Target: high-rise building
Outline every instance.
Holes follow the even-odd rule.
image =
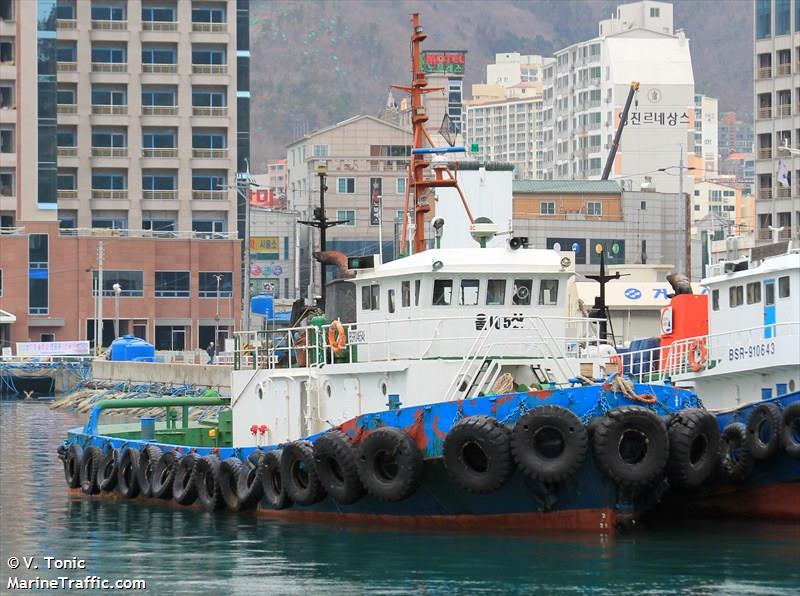
[[[103,296],[113,296],[112,287],[118,283],[119,331],[140,334],[163,348],[195,348],[231,332],[239,318],[241,244],[237,239],[237,222],[242,233],[246,198],[238,200],[235,183],[249,152],[249,54],[247,50],[248,0],[172,0],[119,2],[114,0],[0,0],[0,229],[1,302],[14,317],[5,341],[94,339],[93,282],[98,276],[98,253],[104,252]],[[104,326],[103,344],[113,339],[108,320]],[[113,311],[106,305],[105,318]]]
[[[800,5],[789,0],[757,0],[754,4],[755,19],[754,92],[756,153],[755,174],[757,240],[762,243],[771,241],[776,233],[779,239],[800,238],[800,156],[781,147],[787,146],[793,149],[800,148],[800,131],[797,124],[797,117],[800,113],[800,42],[797,37],[800,32]]]
[[[719,117],[719,127],[718,138],[720,158],[725,158],[732,153],[752,153],[753,149],[754,129],[754,124],[752,119],[746,121],[739,120],[735,112],[726,112]]]
[[[693,137],[694,142],[689,161],[690,166],[694,167],[692,173],[695,181],[701,180],[712,179],[719,176],[718,123],[718,99],[696,93],[694,119],[695,127]]]
[[[667,193],[680,191],[682,177],[678,175],[682,153],[684,167],[694,147],[694,81],[688,41],[682,31],[673,28],[673,9],[671,4],[647,0],[618,6],[611,18],[600,22],[598,36],[555,52],[555,63],[544,67],[543,72],[545,178],[558,179],[583,179],[600,177],[632,83],[636,80],[640,84],[636,103],[632,106],[610,178],[630,180],[630,186],[637,189],[647,175],[658,190]],[[683,176],[683,192],[691,192],[691,176]]]

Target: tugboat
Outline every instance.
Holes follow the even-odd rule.
[[[427,118],[421,100],[427,84],[419,59],[424,33],[417,14],[412,16],[412,86],[403,88],[412,95],[414,142],[408,173],[415,203],[405,211],[414,217],[413,254],[385,264],[378,255],[347,258],[348,276],[330,285],[326,309],[298,312],[289,329],[243,333],[236,335],[231,400],[213,397],[107,401],[96,405],[85,427],[71,430],[59,451],[68,485],[89,495],[117,493],[126,499],[141,496],[234,511],[253,509],[263,516],[452,528],[513,529],[573,529],[606,532],[631,523],[659,500],[668,487],[668,470],[705,480],[715,467],[718,431],[714,417],[702,409],[694,391],[662,384],[636,383],[617,375],[621,360],[606,343],[603,320],[567,316],[574,271],[571,257],[553,251],[528,248],[525,239],[513,238],[500,248],[426,249],[425,220],[431,188],[457,185],[454,165],[442,156],[454,148],[436,148],[423,128]],[[111,408],[165,407],[164,420],[142,419],[140,425],[99,425],[101,413]],[[220,406],[217,422],[192,422],[190,407]],[[471,218],[473,236],[483,244],[492,225]],[[680,449],[673,449],[667,421],[681,421]]]

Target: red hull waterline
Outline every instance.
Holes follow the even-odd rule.
[[[705,493],[677,502],[677,508],[694,513],[718,517],[723,516],[754,519],[800,522],[800,482],[788,482],[757,487],[727,488]]]
[[[273,510],[260,508],[243,514],[284,521],[334,524],[338,525],[351,524],[361,526],[462,531],[466,530],[499,531],[568,531],[591,532],[606,534],[614,532],[618,527],[631,525],[638,516],[623,514],[607,508],[507,514],[472,515],[422,515],[418,516],[346,513],[304,510]],[[170,500],[139,497],[129,501],[132,502],[182,509],[202,510],[198,502],[188,507],[179,505]],[[87,496],[79,489],[68,489],[70,496],[93,500],[128,501],[116,492]],[[224,510],[219,514],[230,514]]]

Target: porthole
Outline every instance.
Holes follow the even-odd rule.
[[[794,392],[796,388],[796,384],[794,379],[790,379],[789,384],[789,390],[790,392]]]
[[[263,387],[259,386],[257,390],[258,399],[261,400],[263,400]]]
[[[381,381],[380,386],[380,388],[382,395],[386,396],[387,394],[388,389],[386,381]]]
[[[329,399],[332,395],[332,387],[330,383],[326,381],[324,389],[327,396]]]

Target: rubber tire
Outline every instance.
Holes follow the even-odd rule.
[[[210,455],[200,458],[196,463],[192,475],[192,481],[197,491],[197,498],[205,510],[210,512],[218,510],[223,508],[224,504],[220,487],[220,462],[218,457],[214,455]]]
[[[262,461],[262,488],[264,497],[271,509],[280,510],[290,507],[292,504],[291,498],[287,495],[282,478],[281,467],[282,450],[274,450],[267,453]]]
[[[720,430],[716,419],[710,412],[700,409],[685,409],[673,415],[668,426],[670,451],[667,467],[670,484],[685,488],[694,488],[700,486],[712,473],[717,465],[720,441]],[[699,454],[697,449],[703,449]]]
[[[597,427],[592,442],[594,458],[601,471],[609,478],[619,485],[631,487],[639,487],[648,485],[660,476],[666,465],[669,454],[669,438],[666,425],[655,413],[646,408],[638,406],[625,406],[611,410]],[[620,452],[621,442],[628,430],[645,436],[646,443],[644,454],[639,461],[628,463]]]
[[[315,468],[312,444],[307,441],[294,441],[285,446],[282,450],[280,468],[283,485],[287,494],[296,504],[308,506],[318,502],[325,497],[325,492]]]
[[[746,426],[741,423],[731,423],[722,430],[720,448],[720,466],[723,478],[730,481],[744,481],[752,472],[754,465],[753,455],[747,445],[748,439],[748,432]]]
[[[235,457],[230,457],[221,462],[219,469],[219,489],[222,496],[223,500],[229,511],[234,512],[238,512],[242,509],[242,504],[238,494],[237,487],[239,478],[243,465],[242,461]]]
[[[463,418],[453,425],[446,435],[443,445],[443,464],[451,480],[457,485],[470,493],[485,494],[494,492],[507,482],[513,470],[513,462],[510,443],[510,430],[495,418],[485,415],[477,415]],[[474,453],[465,453],[465,448],[473,446]],[[481,461],[476,462],[472,456],[481,457]]]
[[[313,447],[315,469],[324,490],[340,504],[351,504],[357,501],[363,496],[365,491],[358,474],[357,453],[352,441],[347,435],[338,430],[331,430],[319,437]]]
[[[199,458],[195,453],[189,453],[179,460],[174,476],[172,488],[172,493],[173,499],[177,504],[187,506],[192,504],[196,501],[198,496],[196,487],[193,481],[193,475],[194,469]]]
[[[547,483],[559,483],[575,474],[584,462],[588,446],[588,431],[580,419],[571,411],[563,407],[555,405],[544,405],[529,411],[518,420],[511,434],[511,448],[514,459],[520,469],[530,478]],[[549,457],[538,448],[535,442],[538,433],[545,429],[551,429],[559,433],[563,446],[562,451],[555,457]]]
[[[84,451],[80,469],[80,484],[83,494],[92,495],[99,493],[99,488],[96,477],[96,461],[103,455],[101,450],[98,446],[91,445]]]
[[[117,486],[118,490],[122,496],[129,499],[136,498],[139,494],[139,487],[137,479],[140,456],[139,450],[132,447],[128,447],[123,450],[117,467]]]
[[[236,491],[241,504],[241,510],[247,510],[251,509],[257,505],[263,495],[262,477],[263,469],[262,464],[265,454],[259,452],[260,457],[255,460],[255,464],[251,465],[249,456],[247,462],[242,466],[236,482]]]
[[[141,495],[147,497],[153,496],[153,492],[152,487],[155,468],[162,454],[161,450],[157,447],[153,445],[147,445],[141,450],[137,477]]]
[[[754,459],[759,460],[767,459],[775,453],[780,446],[782,430],[782,414],[777,405],[770,403],[764,403],[757,406],[751,413],[747,422],[747,447]],[[761,440],[760,429],[764,424],[769,434],[767,441]]]
[[[80,473],[83,456],[83,448],[75,442],[66,451],[63,462],[65,477],[66,482],[69,488],[79,488],[81,483],[80,477]]]
[[[117,468],[119,461],[119,451],[112,447],[107,447],[95,462],[95,475],[99,490],[108,493],[113,490],[117,484]]]
[[[160,499],[169,500],[172,498],[173,485],[174,479],[179,462],[178,455],[175,451],[171,450],[163,453],[155,465],[151,481],[152,496]]]
[[[784,410],[782,418],[782,444],[785,451],[789,456],[796,459],[800,458],[800,401],[791,404]]]
[[[421,484],[424,470],[423,456],[413,439],[403,430],[393,427],[381,427],[369,433],[362,441],[358,449],[358,465],[361,481],[368,493],[377,500],[388,502],[395,502],[403,500],[411,496]],[[396,472],[390,477],[385,470],[380,470],[378,460],[382,455],[390,456],[396,468]]]

